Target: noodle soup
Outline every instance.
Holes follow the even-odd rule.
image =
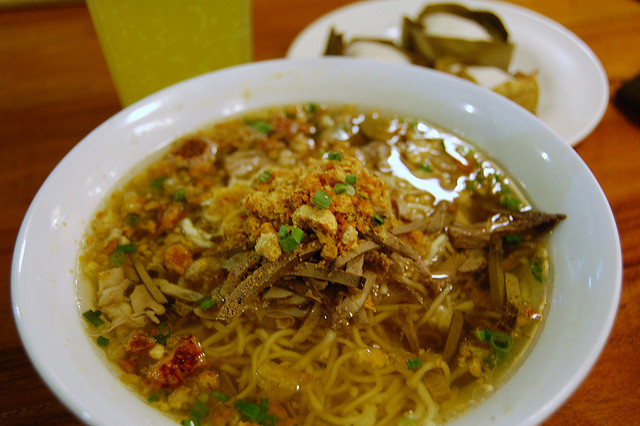
[[[156,407],[184,424],[416,424],[446,421],[484,399],[505,377],[534,337],[544,312],[550,267],[545,238],[564,215],[536,212],[506,172],[470,144],[421,120],[343,106],[307,104],[271,108],[219,123],[176,141],[162,157],[156,158],[111,195],[91,223],[79,261],[80,280],[92,289],[81,297],[88,333],[103,349],[108,359],[121,369],[121,380]]]

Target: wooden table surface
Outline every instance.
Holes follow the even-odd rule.
[[[28,0],[26,6],[6,6],[0,10],[0,382],[0,424],[79,424],[78,420],[47,389],[31,365],[17,333],[10,303],[10,268],[14,244],[21,221],[34,195],[47,176],[68,151],[93,129],[120,109],[88,12],[82,2],[72,1],[53,6]],[[607,345],[593,370],[571,398],[545,424],[616,425],[640,423],[640,243],[640,131],[611,102],[599,126],[575,149],[595,174],[610,202],[620,231],[624,260],[624,284],[618,316]],[[640,73],[640,2],[633,0],[517,0],[513,2],[546,15],[565,26],[587,43],[605,66],[612,96],[624,81]],[[316,18],[351,1],[345,0],[254,0],[255,61],[283,57],[295,36]]]

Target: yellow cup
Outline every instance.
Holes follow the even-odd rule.
[[[87,0],[87,5],[121,103],[126,106],[154,92],[177,82],[209,71],[249,62],[253,56],[252,40],[251,0]]]

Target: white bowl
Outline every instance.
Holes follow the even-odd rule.
[[[483,403],[455,421],[461,423],[507,425],[540,423],[562,404],[585,378],[604,346],[616,315],[622,279],[622,260],[618,233],[610,207],[597,181],[576,153],[537,118],[506,100],[476,85],[422,68],[343,58],[272,61],[237,67],[197,77],[157,93],[121,111],[92,132],[72,150],[48,177],[28,210],[17,240],[12,267],[12,303],[19,332],[32,362],[49,387],[82,420],[91,424],[173,424],[168,419],[124,387],[105,362],[96,344],[88,339],[83,329],[76,291],[76,266],[80,240],[95,209],[121,178],[144,158],[184,134],[224,117],[271,105],[304,102],[356,104],[364,108],[375,107],[423,118],[451,131],[481,147],[519,181],[539,210],[569,215],[553,233],[549,249],[555,266],[549,312],[542,332],[525,361],[508,382]]]

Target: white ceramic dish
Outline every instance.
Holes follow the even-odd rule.
[[[341,59],[285,60],[253,64],[205,75],[168,88],[123,110],[93,131],[72,150],[48,177],[28,210],[17,240],[12,268],[12,303],[19,332],[32,362],[49,387],[84,422],[101,425],[130,424],[170,424],[169,420],[123,386],[102,359],[99,347],[85,335],[76,297],[75,273],[79,242],[94,211],[101,201],[136,164],[171,141],[206,124],[243,111],[278,104],[301,102],[352,103],[365,107],[379,107],[424,118],[454,132],[485,150],[518,179],[539,209],[550,212],[565,212],[569,217],[555,230],[549,246],[555,266],[555,284],[544,329],[525,362],[511,379],[490,398],[456,422],[462,424],[530,425],[542,421],[563,403],[585,377],[604,346],[615,316],[621,287],[622,264],[619,237],[609,205],[596,180],[576,153],[543,123],[505,99],[475,85],[447,75],[418,67]]]
[[[487,0],[462,0],[456,2],[472,9],[493,11],[502,19],[510,34],[510,39],[516,46],[510,71],[532,72],[537,70],[540,93],[537,115],[554,130],[570,145],[575,145],[584,139],[599,123],[607,107],[609,96],[607,76],[599,60],[588,46],[574,34],[556,22],[528,9],[503,2]],[[322,57],[331,27],[344,34],[347,40],[355,36],[377,37],[400,41],[402,16],[415,17],[428,3],[442,3],[438,0],[373,0],[351,4],[338,9],[318,19],[301,32],[291,45],[286,56],[290,58]]]

